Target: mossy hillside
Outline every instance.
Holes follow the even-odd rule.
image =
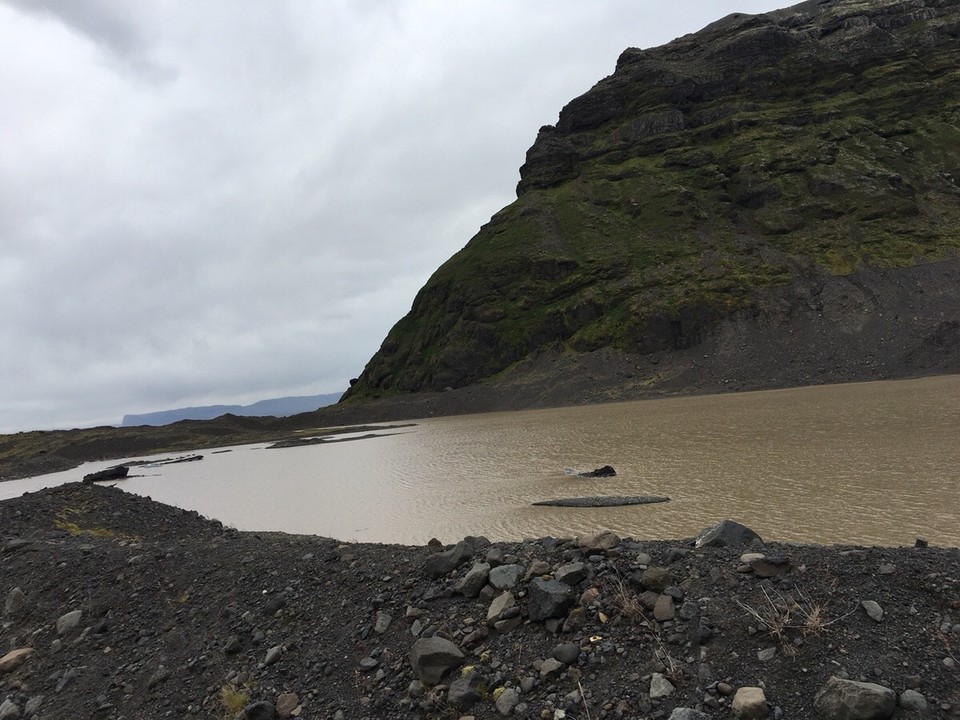
[[[575,352],[609,346],[637,353],[685,346],[709,323],[755,304],[760,289],[792,283],[796,271],[843,275],[868,265],[891,268],[945,256],[960,247],[960,68],[956,65],[958,9],[949,7],[926,19],[897,15],[897,2],[870,5],[892,46],[883,54],[874,40],[862,45],[835,29],[829,49],[811,43],[809,25],[839,27],[864,8],[848,2],[813,20],[751,18],[651,51],[624,53],[617,72],[563,110],[557,128],[543,128],[523,170],[518,200],[497,214],[460,252],[440,267],[417,296],[410,313],[395,326],[350,393],[352,397],[462,386],[495,374],[540,347],[557,344]],[[759,36],[765,45],[786,36],[775,52],[749,50]],[[746,60],[736,55],[742,44],[753,55]]]

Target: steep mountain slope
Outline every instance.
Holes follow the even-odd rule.
[[[710,387],[719,383],[755,387],[960,370],[960,66],[960,4],[941,0],[822,0],[759,16],[733,15],[657,49],[624,51],[611,75],[563,108],[556,125],[541,128],[520,172],[517,201],[496,214],[462,250],[435,272],[347,394],[345,400],[465,387],[495,377],[513,379],[535,366],[542,385],[550,385],[580,358],[605,354],[627,369],[619,378],[636,389]]]

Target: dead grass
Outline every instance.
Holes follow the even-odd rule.
[[[828,627],[851,615],[855,609],[843,615],[828,619],[828,601],[816,602],[801,590],[797,588],[795,595],[785,595],[761,586],[763,599],[755,608],[739,600],[736,601],[756,622],[760,629],[767,632],[777,639],[785,653],[791,655],[796,653],[795,638],[819,635]]]

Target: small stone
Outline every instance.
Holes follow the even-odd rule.
[[[879,575],[891,575],[896,572],[896,568],[893,564],[885,563],[880,563],[878,570]]]
[[[879,604],[872,600],[864,600],[861,604],[869,617],[877,622],[881,622],[885,613]]]
[[[259,701],[249,705],[244,709],[239,717],[245,720],[275,720],[277,714],[275,706],[271,703],[267,701]]]
[[[20,666],[25,660],[36,652],[34,648],[21,648],[10,651],[0,658],[0,673],[5,673],[10,672]]]
[[[695,709],[680,707],[673,710],[668,720],[710,720],[710,716]]]
[[[491,569],[491,565],[487,563],[476,563],[456,586],[455,589],[466,597],[477,597],[487,583]]]
[[[276,702],[276,711],[280,718],[290,718],[300,703],[298,694],[290,692],[279,695]]]
[[[579,604],[583,607],[588,607],[598,600],[600,593],[599,589],[592,587],[584,591],[579,598]]]
[[[495,706],[498,712],[503,716],[510,716],[519,703],[519,693],[517,689],[513,688],[506,688],[495,701]]]
[[[588,577],[588,569],[586,564],[580,561],[576,561],[559,566],[554,574],[555,579],[573,587],[576,587]]]
[[[21,713],[20,707],[11,699],[7,697],[0,705],[0,720],[14,720],[20,717]]]
[[[557,660],[568,665],[574,664],[578,659],[581,653],[580,646],[576,643],[563,643],[556,646],[553,651],[552,656]]]
[[[8,592],[5,602],[4,609],[6,615],[13,615],[21,606],[25,599],[25,595],[20,587],[15,587]]]
[[[620,538],[614,533],[608,530],[604,530],[595,534],[584,536],[578,538],[578,545],[581,549],[590,550],[608,550],[613,548],[620,542]]]
[[[161,664],[158,668],[150,677],[147,684],[148,688],[152,688],[166,681],[171,675],[171,671]]]
[[[899,704],[906,712],[926,712],[928,705],[926,698],[920,693],[913,689],[906,689],[899,697]]]
[[[716,684],[716,689],[718,693],[722,696],[730,696],[733,692],[733,687],[729,684],[725,682],[721,681]]]
[[[512,593],[508,591],[504,591],[494,598],[488,610],[487,617],[487,621],[488,625],[493,625],[500,617],[503,612],[508,609],[516,606],[516,602]]]
[[[649,695],[652,700],[660,699],[669,696],[675,692],[675,687],[662,673],[652,673]]]
[[[463,664],[465,657],[462,651],[453,642],[438,636],[428,638],[422,638],[415,641],[410,651],[409,660],[415,674],[427,685],[437,685],[450,670]]]
[[[755,575],[762,578],[767,578],[772,577],[789,572],[792,568],[792,564],[788,557],[763,557],[757,559],[751,560],[749,564]]]
[[[374,630],[377,634],[382,634],[386,633],[393,619],[391,615],[383,611],[379,611],[377,612]]]
[[[814,703],[814,708],[817,713],[828,718],[843,718],[847,720],[882,720],[893,715],[896,705],[896,696],[893,690],[877,684],[860,682],[834,677],[830,678],[817,694]]]
[[[648,568],[642,573],[640,581],[644,589],[658,593],[662,593],[665,589],[673,583],[672,576],[668,568],[653,566]]]
[[[63,635],[75,628],[79,625],[82,615],[82,610],[74,610],[63,615],[56,621],[56,630],[59,635]]]
[[[665,594],[658,595],[654,608],[654,616],[656,620],[662,622],[675,619],[675,608],[673,598]]]
[[[763,545],[762,540],[758,534],[744,525],[728,519],[724,520],[714,527],[703,530],[698,536],[695,543],[696,547],[723,547],[730,546],[735,547],[759,544]]]
[[[359,665],[360,669],[366,672],[372,670],[378,666],[380,662],[376,659],[368,656],[366,656],[359,661]]]
[[[539,674],[541,679],[556,679],[566,669],[566,665],[562,662],[552,657],[545,660],[541,663],[540,672]]]
[[[283,653],[283,647],[279,645],[270,648],[267,652],[264,661],[264,665],[270,665],[276,663],[281,657]]]
[[[475,672],[470,672],[465,676],[457,679],[450,683],[449,689],[447,695],[447,703],[460,711],[466,711],[483,697],[479,689],[481,681],[480,676]]]
[[[737,691],[730,706],[735,716],[743,720],[757,720],[765,717],[769,714],[769,710],[763,689],[758,687],[741,687]]]
[[[757,653],[758,660],[765,662],[772,660],[776,657],[777,653],[777,647],[770,647],[759,650]]]

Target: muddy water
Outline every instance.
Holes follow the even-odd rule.
[[[904,545],[921,536],[938,545],[960,546],[960,375],[935,378],[634,402],[552,410],[489,414],[426,420],[388,435],[350,442],[276,450],[246,446],[207,456],[203,462],[133,470],[144,475],[119,483],[125,489],[200,512],[239,528],[323,534],[344,540],[422,543],[435,536],[448,543],[472,533],[498,540],[548,535],[565,536],[606,528],[637,538],[687,537],[725,517],[740,520],[770,539],[804,542]],[[590,509],[534,507],[531,502],[559,497],[650,494],[669,496],[669,504]],[[10,497],[38,485],[75,480],[106,462],[55,475],[0,485],[0,497]],[[606,464],[616,467],[617,478],[583,479],[565,475],[565,469],[587,470]]]

